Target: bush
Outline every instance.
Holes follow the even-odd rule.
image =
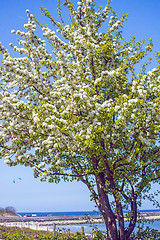
[[[14,213],[16,213],[16,209],[14,207],[10,206],[9,206],[5,208],[5,212],[10,213],[16,214]]]
[[[106,239],[106,233],[99,230],[97,226],[94,226],[93,230],[92,228],[92,233],[94,237],[94,240],[102,240]]]
[[[10,206],[6,207],[5,209],[1,207],[0,208],[0,215],[3,215],[5,213],[16,214],[16,209],[14,207]]]
[[[56,231],[55,232],[54,236],[53,236],[52,232],[46,231],[38,231],[30,229],[24,228],[21,229],[16,227],[7,227],[1,226],[0,229],[0,237],[1,239],[10,240],[57,240],[93,240],[103,240],[107,239],[106,233],[105,233],[101,231],[96,228],[93,229],[92,232],[93,237],[89,236],[85,236],[85,234],[77,232],[75,233],[71,233],[70,230],[66,230],[64,229]],[[160,240],[160,232],[157,230],[146,227],[145,229],[140,227],[137,229],[139,230],[131,234],[130,240]]]
[[[7,240],[33,240],[37,239],[38,240],[75,240],[85,240],[90,239],[83,234],[78,232],[76,233],[72,233],[68,230],[63,230],[55,231],[54,237],[52,233],[53,232],[45,231],[38,231],[25,228],[19,229],[21,228],[13,227],[7,227],[1,226],[0,229],[0,238]]]
[[[147,226],[145,229],[139,227],[138,230],[139,231],[137,231],[133,233],[132,232],[131,239],[134,240],[160,240],[160,232],[157,230],[151,228]]]
[[[0,215],[1,215],[5,212],[4,208],[0,207]]]

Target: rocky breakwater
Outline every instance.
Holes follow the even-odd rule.
[[[54,224],[58,225],[71,224],[76,224],[93,223],[100,223],[104,221],[100,215],[83,215],[63,216],[50,216],[52,215],[37,217],[39,216],[35,216],[23,217],[17,214],[5,214],[4,216],[0,215],[0,224],[3,225],[6,223],[34,223],[34,222],[40,225],[50,225]],[[141,218],[145,220],[160,220],[160,212],[142,212],[144,213],[140,213],[140,218]],[[126,219],[125,219],[126,221],[128,220]]]
[[[160,211],[156,212],[146,212],[140,213],[140,217],[145,219],[146,220],[154,220],[152,221],[156,220],[160,220]]]
[[[80,216],[82,215],[64,216],[50,216],[32,217],[34,216],[28,217],[21,217],[20,215],[16,215],[14,216],[0,216],[0,223],[7,223],[11,222],[13,223],[18,222],[16,223],[25,222],[34,222],[41,223],[49,225],[54,223],[59,224],[57,223],[61,224],[65,222],[72,221],[77,222],[81,222],[83,221],[88,222],[96,220],[100,220],[102,219],[101,216],[97,215],[87,215]]]

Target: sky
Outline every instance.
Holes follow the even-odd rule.
[[[53,212],[74,211],[90,211],[95,210],[95,204],[90,201],[90,194],[85,185],[84,184],[75,182],[69,183],[62,182],[58,184],[43,182],[33,177],[33,171],[31,168],[22,166],[10,167],[4,164],[2,159],[0,159],[0,207],[14,206],[17,212],[24,212],[49,211]],[[130,36],[135,35],[137,40],[147,39],[151,37],[153,40],[154,46],[153,50],[156,51],[160,50],[160,0],[112,0],[112,7],[117,13],[119,17],[124,13],[129,13],[130,15],[124,26],[124,36],[127,40]],[[24,30],[23,25],[28,22],[25,10],[28,9],[38,18],[41,23],[47,23],[45,17],[41,15],[40,6],[46,7],[54,18],[57,16],[57,0],[0,0],[0,42],[9,50],[9,42],[16,43],[16,36],[11,34],[12,29],[19,30],[17,29]],[[146,201],[142,205],[141,209],[153,209],[154,207],[150,202]],[[105,6],[107,0],[96,0],[97,5]],[[156,63],[154,60],[151,67],[156,67]],[[72,0],[73,3],[76,3],[76,0]],[[152,189],[156,190],[157,186]],[[15,184],[13,181],[15,178]]]

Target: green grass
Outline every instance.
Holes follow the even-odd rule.
[[[0,229],[0,237],[1,239],[12,240],[36,240],[34,239],[41,240],[70,240],[74,239],[81,240],[85,240],[90,239],[90,238],[81,233],[71,233],[69,230],[65,231],[63,230],[55,231],[55,233],[53,237],[53,233],[48,231],[42,231],[38,230],[38,231],[27,228],[9,227],[1,226]]]
[[[86,236],[82,233],[76,232],[78,233],[71,233],[70,230],[61,230],[55,231],[54,237],[52,232],[48,231],[33,230],[28,228],[9,227],[1,226],[0,229],[0,239],[7,240],[92,240],[103,240],[107,239],[105,234],[104,234],[100,231],[97,229],[92,230],[92,233],[94,233],[94,237],[91,237],[91,235]],[[146,227],[145,229],[141,228],[139,228],[137,232],[133,233],[131,239],[134,240],[160,240],[160,232],[156,230]]]

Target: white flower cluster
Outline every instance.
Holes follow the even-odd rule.
[[[159,138],[160,114],[159,102],[160,96],[160,79],[158,69],[154,69],[146,74],[128,81],[128,73],[126,69],[126,60],[131,61],[130,55],[134,48],[132,42],[126,46],[120,45],[120,39],[113,34],[122,24],[115,16],[111,17],[107,34],[99,34],[98,29],[108,17],[110,10],[107,6],[102,12],[94,13],[91,0],[77,2],[83,16],[79,19],[79,11],[75,10],[75,21],[65,26],[58,24],[58,33],[47,27],[42,28],[44,40],[36,35],[36,24],[32,14],[27,9],[28,17],[28,23],[24,25],[25,32],[11,30],[21,38],[18,43],[21,47],[10,45],[21,57],[12,57],[4,47],[0,46],[3,56],[2,67],[0,71],[1,82],[0,103],[1,129],[0,127],[1,155],[5,157],[5,163],[12,165],[18,163],[32,166],[36,174],[43,168],[43,180],[53,171],[59,173],[70,170],[73,162],[77,167],[79,158],[84,170],[87,165],[86,161],[92,154],[99,158],[105,153],[100,143],[104,143],[106,151],[110,151],[108,161],[113,162],[128,152],[127,146],[132,146],[134,141],[135,147],[143,145],[145,150],[154,146]],[[49,54],[46,45],[47,41],[51,43],[53,50],[53,54]],[[105,51],[100,51],[103,46]],[[31,150],[36,152],[31,155]],[[132,161],[129,156],[127,161]]]

